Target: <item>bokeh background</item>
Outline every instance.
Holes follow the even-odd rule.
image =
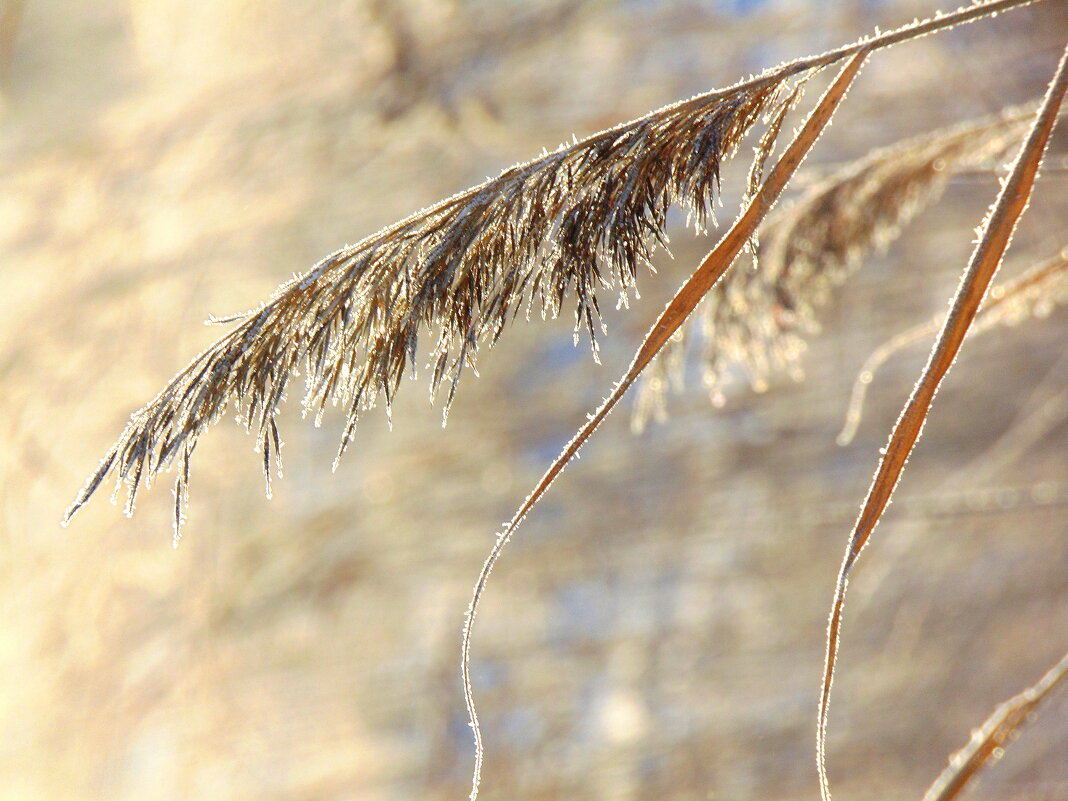
[[[390,433],[383,414],[368,414],[345,462],[330,474],[340,420],[315,428],[292,408],[283,417],[285,476],[266,502],[252,439],[225,420],[197,449],[186,539],[171,551],[171,498],[165,487],[143,496],[132,520],[98,499],[66,530],[58,520],[128,416],[217,334],[203,319],[248,308],[329,251],[539,151],[692,94],[936,10],[933,0],[741,1],[544,0],[4,0],[0,6],[0,543],[0,799],[463,799],[473,751],[458,679],[460,630],[472,583],[497,528],[624,368],[648,324],[710,243],[681,228],[629,312],[611,312],[600,367],[572,340],[570,319],[516,326],[465,381],[445,430],[422,382],[404,386]],[[495,573],[476,629],[474,673],[487,744],[484,799],[815,799],[813,728],[827,610],[844,541],[886,435],[925,357],[921,346],[898,355],[879,377],[856,442],[843,449],[834,444],[854,373],[874,346],[943,308],[997,185],[993,172],[955,176],[944,199],[836,294],[804,359],[805,381],[782,378],[760,395],[739,384],[717,411],[696,383],[670,403],[671,420],[633,436],[625,411],[612,417],[527,522]],[[830,771],[842,799],[915,799],[995,704],[1036,679],[1068,646],[1068,365],[1065,310],[971,339],[946,384],[893,505],[853,578],[831,722]],[[1067,5],[1055,0],[876,55],[808,164],[808,179],[882,144],[1034,97],[1046,86],[1068,29]],[[1068,697],[1054,700],[972,792],[974,799],[1068,799]],[[1002,275],[1012,275],[1068,244],[1062,135]],[[745,158],[725,174],[723,218],[734,215]]]

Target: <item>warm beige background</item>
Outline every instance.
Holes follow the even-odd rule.
[[[571,345],[570,320],[516,327],[465,381],[445,431],[421,384],[405,386],[392,432],[372,413],[337,475],[328,470],[339,433],[336,417],[316,430],[291,410],[284,419],[286,475],[266,502],[252,441],[224,422],[197,450],[187,539],[172,553],[167,487],[143,496],[132,521],[98,498],[67,531],[57,525],[64,509],[130,413],[215,334],[202,320],[254,305],[278,283],[336,247],[540,150],[693,93],[934,10],[935,2],[433,2],[429,0],[57,0],[25,3],[13,50],[0,52],[5,92],[0,128],[0,677],[0,799],[463,799],[472,751],[458,683],[459,635],[470,586],[497,527],[624,367],[644,328],[708,243],[678,230],[675,257],[642,281],[643,303],[612,315],[601,368]],[[488,746],[484,799],[814,799],[813,722],[827,608],[845,537],[890,425],[923,359],[922,347],[897,357],[878,381],[856,444],[833,445],[852,375],[874,345],[943,307],[996,185],[989,174],[956,178],[942,203],[838,294],[806,358],[806,382],[781,381],[760,397],[737,386],[723,411],[713,411],[697,389],[672,402],[673,420],[635,438],[617,413],[532,516],[496,572],[477,628],[475,670]],[[1065,311],[971,340],[946,385],[896,501],[854,578],[832,716],[830,769],[841,799],[914,799],[995,703],[1036,678],[1068,647],[1068,365]],[[1035,96],[1046,85],[1067,28],[1065,3],[1051,2],[878,55],[866,71],[810,165],[820,171],[868,148]],[[1060,696],[974,791],[973,799],[1068,798],[1068,697]],[[1064,174],[1045,177],[1005,270],[1008,275],[1066,244]],[[727,175],[725,218],[740,186],[737,168]]]

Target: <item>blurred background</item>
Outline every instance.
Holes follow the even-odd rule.
[[[132,520],[99,499],[63,530],[61,514],[129,416],[219,332],[202,321],[254,306],[282,281],[338,247],[556,144],[772,66],[935,11],[936,0],[678,0],[314,0],[2,0],[0,7],[0,543],[0,799],[463,799],[473,752],[458,676],[460,631],[472,584],[496,530],[623,369],[655,314],[712,242],[680,228],[630,311],[610,312],[600,367],[572,340],[571,319],[517,326],[481,358],[481,379],[466,378],[445,430],[422,382],[403,387],[389,432],[383,414],[369,414],[336,475],[329,468],[341,432],[337,417],[316,429],[291,406],[283,419],[285,476],[267,502],[252,438],[225,420],[201,444],[194,462],[189,523],[180,549],[170,550],[172,499],[165,487],[144,495]],[[474,672],[487,746],[483,799],[815,799],[814,720],[828,606],[846,537],[883,443],[926,355],[922,345],[898,355],[877,378],[855,443],[834,445],[855,371],[878,343],[943,309],[998,185],[993,172],[955,176],[943,200],[837,293],[806,353],[802,383],[784,377],[759,395],[738,384],[717,411],[697,383],[670,404],[671,420],[633,436],[625,410],[612,417],[526,523],[494,574],[476,630]],[[830,773],[842,799],[916,799],[995,704],[1037,679],[1068,647],[1068,365],[1065,310],[971,339],[946,384],[892,506],[853,578],[831,720]],[[807,164],[809,177],[895,140],[1035,97],[1046,87],[1068,30],[1067,4],[1051,1],[877,54]],[[977,799],[1068,799],[1068,693],[1047,707],[970,795]],[[1066,245],[1063,135],[1001,274],[1008,278]],[[722,218],[733,218],[747,159],[726,171]]]

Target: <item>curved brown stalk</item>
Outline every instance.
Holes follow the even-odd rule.
[[[945,319],[940,313],[928,321],[912,327],[896,335],[875,349],[864,361],[854,381],[843,427],[836,439],[837,445],[844,446],[850,444],[855,436],[862,417],[868,389],[874,379],[876,371],[897,353],[910,345],[936,333]],[[993,287],[990,292],[988,302],[983,305],[972,333],[976,333],[994,327],[1001,317],[993,312],[1005,304],[1043,287],[1047,280],[1056,279],[1068,268],[1068,247],[1056,257],[1039,266],[1032,268],[1011,282]]]
[[[705,294],[731,265],[777,200],[790,179],[826,126],[867,57],[869,51],[863,50],[852,57],[823,96],[802,127],[736,222],[673,297],[647,334],[628,369],[602,404],[579,430],[552,464],[500,534],[484,564],[475,585],[464,628],[462,650],[462,675],[466,704],[475,739],[476,753],[471,796],[472,801],[477,797],[484,752],[470,677],[470,652],[473,621],[490,574],[505,546],[525,517],[674,332],[678,329]]]
[[[1035,180],[1068,83],[1068,51],[1067,47],[1030,131],[985,223],[980,238],[951,303],[950,311],[923,370],[893,429],[874,478],[850,537],[838,577],[828,625],[827,646],[818,711],[817,734],[817,763],[822,799],[829,801],[830,792],[826,768],[826,737],[828,709],[849,574],[887,506],[910,454],[920,435],[940,383],[949,370],[974,319],[989,285],[999,266],[1019,220],[1028,205]]]
[[[1030,720],[1038,706],[1068,677],[1068,652],[1039,681],[998,706],[981,726],[975,730],[969,742],[960,750],[951,756],[947,767],[939,776],[924,795],[922,801],[952,801],[991,759],[997,759],[1002,749],[1013,740],[1019,729]]]

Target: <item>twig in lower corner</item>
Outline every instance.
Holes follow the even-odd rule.
[[[990,760],[999,758],[1003,749],[1014,737],[1020,728],[1031,719],[1036,709],[1068,676],[1068,652],[1038,682],[998,706],[979,729],[975,730],[968,744],[951,756],[948,765],[923,796],[922,801],[952,801]]]

